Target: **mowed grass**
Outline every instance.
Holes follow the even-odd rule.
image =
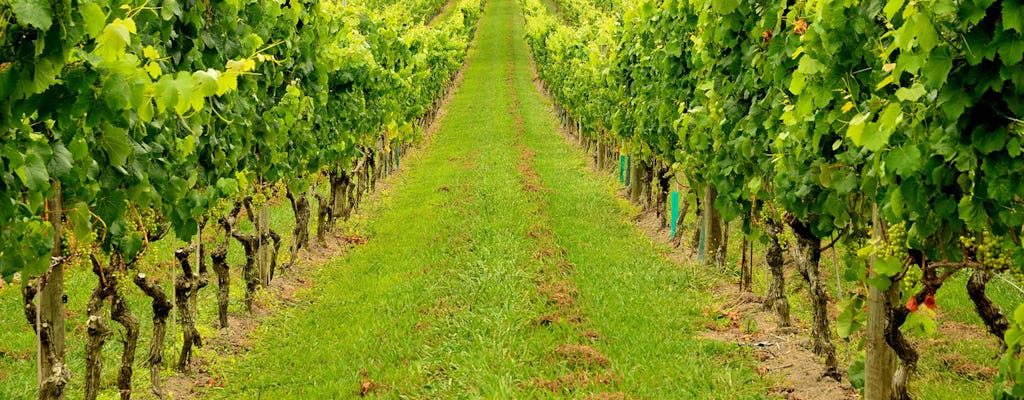
[[[361,229],[370,242],[327,264],[316,276],[317,287],[305,295],[308,302],[270,318],[255,333],[250,354],[222,362],[225,387],[207,392],[213,398],[350,398],[364,395],[388,398],[567,398],[603,393],[642,398],[762,398],[766,386],[754,371],[754,361],[729,345],[693,339],[706,286],[694,272],[662,260],[655,248],[628,220],[611,182],[596,179],[585,171],[583,156],[562,141],[549,105],[534,88],[518,9],[514,0],[490,0],[482,20],[463,80],[427,149],[412,157],[388,194],[369,208],[371,217]],[[561,257],[575,265],[569,277],[579,289],[574,298],[585,322],[538,324],[538,318],[552,309],[537,289],[546,261],[537,259],[546,249],[565,249]],[[588,345],[608,359],[600,371],[608,382],[550,388],[543,383],[588,373],[598,380],[597,367],[558,356],[564,345]],[[532,165],[543,187],[535,191],[525,190],[522,161],[524,148],[536,152]],[[550,230],[551,240],[544,249],[530,234]],[[593,334],[583,339],[584,326]]]

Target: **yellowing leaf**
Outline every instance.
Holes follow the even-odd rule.
[[[893,77],[892,75],[888,75],[881,81],[876,85],[876,90],[880,90],[888,85],[893,83]]]
[[[806,55],[800,59],[797,70],[805,74],[809,75],[813,75],[821,72],[826,69],[825,65],[819,61],[808,55]]]
[[[218,89],[216,94],[219,96],[224,94],[230,91],[237,89],[237,81],[238,73],[230,70],[218,76],[217,81]]]
[[[152,61],[148,63],[144,68],[147,73],[154,79],[159,78],[162,74],[162,70],[157,62]]]
[[[160,58],[160,55],[157,49],[152,46],[146,46],[143,50],[143,55],[148,59],[156,59]]]
[[[215,95],[219,91],[218,79],[220,75],[219,71],[213,69],[209,69],[205,71],[195,71],[192,76],[196,85],[195,90],[200,96],[207,97]]]
[[[842,106],[842,112],[845,113],[849,111],[854,108],[855,105],[852,102],[848,101]]]
[[[866,122],[870,116],[870,113],[863,113],[854,117],[851,121],[847,131],[847,135],[857,146],[861,146],[863,142],[862,138]]]
[[[800,70],[792,72],[792,79],[790,83],[790,91],[796,95],[800,95],[800,94],[805,86],[805,75]]]
[[[905,0],[889,0],[883,10],[888,20],[892,20],[897,12],[903,7]]]
[[[247,58],[246,59],[236,60],[229,60],[226,65],[226,68],[231,71],[242,72],[248,72],[254,70],[256,65],[255,61],[251,59]]]

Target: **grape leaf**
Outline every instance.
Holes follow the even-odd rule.
[[[799,70],[792,73],[792,79],[790,85],[790,91],[796,95],[800,95],[803,90],[805,86],[805,74]]]
[[[82,241],[88,240],[91,230],[91,217],[88,206],[85,202],[79,202],[74,204],[71,208],[65,210],[69,221],[73,230],[74,237],[79,240]]]
[[[905,0],[889,0],[886,4],[883,10],[885,14],[887,19],[892,20],[895,16],[898,11],[904,6]]]
[[[922,155],[920,149],[916,146],[908,144],[894,149],[887,154],[885,160],[887,164],[899,175],[904,176],[915,173],[921,169]]]
[[[894,131],[901,118],[901,112],[900,107],[896,104],[889,104],[879,116],[877,125],[872,124],[871,128],[878,127],[875,129],[866,129],[861,138],[862,143],[868,150],[877,151],[889,143],[889,138]]]
[[[128,108],[131,103],[131,90],[128,85],[127,77],[121,74],[114,74],[104,82],[102,96],[105,102],[110,109],[116,111],[120,111]]]
[[[21,167],[17,168],[15,172],[30,191],[39,192],[49,188],[49,176],[46,166],[46,161],[44,157],[49,157],[43,152],[39,150],[39,144],[32,144],[25,155],[24,162]]]
[[[901,88],[897,90],[895,94],[901,101],[914,102],[921,98],[926,92],[923,85],[920,83],[915,83],[909,88]]]
[[[923,13],[919,13],[910,18],[913,20],[916,16],[916,22],[914,25],[914,32],[920,46],[925,53],[929,52],[937,46],[939,40],[937,31],[930,18],[929,18]]]
[[[63,178],[65,176],[73,169],[73,157],[70,151],[60,141],[53,144],[52,157],[48,165],[48,170],[50,171],[50,175],[57,179]]]
[[[12,0],[10,4],[18,21],[23,25],[30,25],[46,32],[52,25],[53,19],[53,12],[49,1],[45,0]]]
[[[837,333],[840,338],[846,339],[855,332],[862,326],[862,317],[859,312],[862,306],[862,301],[856,300],[851,300],[837,318]]]
[[[886,256],[884,257],[878,257],[874,267],[874,271],[878,276],[890,277],[894,276],[902,270],[902,264],[899,258],[891,256]]]
[[[976,229],[980,229],[985,226],[986,214],[982,206],[979,202],[976,201],[972,195],[966,195],[959,202],[957,208],[960,218],[969,226]]]
[[[79,11],[83,19],[84,28],[87,35],[94,38],[101,34],[106,24],[106,16],[100,6],[93,2],[87,2],[80,5]]]
[[[1002,22],[1005,29],[1010,29],[1015,30],[1020,34],[1024,34],[1024,6],[1018,1],[1004,1],[1002,4],[1002,9],[1003,13],[1002,18]]]
[[[821,72],[825,70],[826,68],[824,64],[816,59],[807,55],[805,55],[800,59],[797,70],[807,75],[813,75]]]
[[[859,390],[863,388],[865,384],[866,375],[865,374],[865,357],[863,352],[853,360],[850,365],[848,371],[848,378],[853,388]]]
[[[131,152],[131,148],[127,134],[127,131],[121,128],[108,125],[101,136],[97,140],[97,145],[105,151],[107,155],[111,166],[116,167],[120,167],[125,165]]]
[[[997,51],[1006,66],[1014,66],[1020,63],[1024,57],[1024,39],[1017,38],[1015,39],[1005,40],[1001,42]]]

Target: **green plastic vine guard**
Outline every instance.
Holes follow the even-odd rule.
[[[630,174],[628,171],[631,167],[631,156],[626,156],[626,160],[625,167],[626,172],[624,174],[625,178],[624,179],[625,186],[630,184]]]
[[[679,214],[679,203],[680,199],[678,190],[671,193],[671,237],[674,238],[676,237],[677,229],[677,222]]]
[[[622,155],[620,155],[619,176],[620,183],[624,183],[625,181],[624,173],[625,169],[626,160],[626,156]]]

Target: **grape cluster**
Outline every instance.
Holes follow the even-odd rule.
[[[88,234],[85,238],[79,238],[74,234],[74,230],[72,226],[64,225],[61,231],[61,239],[60,256],[64,259],[66,264],[73,264],[79,261],[83,257],[91,252],[92,246],[96,241],[97,235],[94,230],[90,230]]]
[[[959,239],[962,247],[970,253],[973,253],[975,261],[985,266],[998,271],[1009,270],[1013,273],[1020,273],[1014,266],[1012,259],[1012,251],[1004,246],[1004,242],[994,235],[987,231],[983,231],[975,237],[961,235]]]
[[[887,233],[888,240],[881,252],[885,255],[892,256],[902,260],[908,258],[907,245],[907,234],[905,221],[888,226]]]
[[[208,216],[214,219],[224,218],[230,211],[232,207],[232,201],[225,198],[220,198],[213,207],[208,210]]]
[[[259,210],[263,208],[267,204],[268,200],[267,196],[262,191],[258,191],[252,195],[252,205],[255,210]]]
[[[923,270],[919,265],[914,264],[909,266],[906,271],[904,276],[901,280],[901,288],[904,293],[908,293],[912,295],[922,288]]]

